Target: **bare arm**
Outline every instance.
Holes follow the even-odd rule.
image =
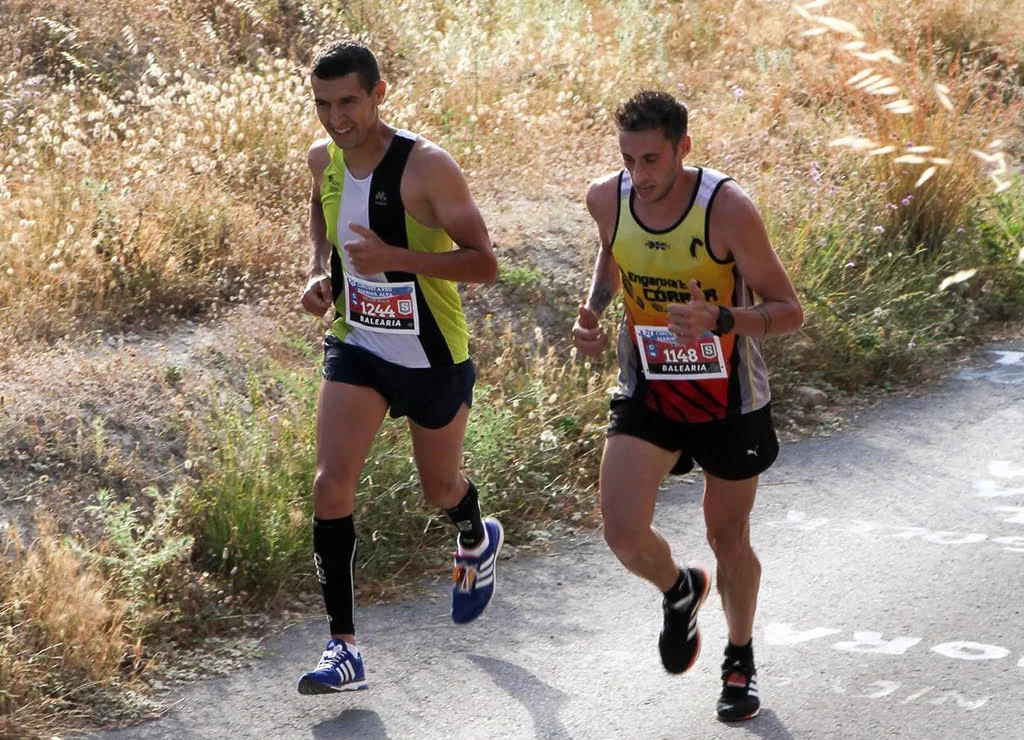
[[[319,192],[310,196],[309,211],[309,235],[313,246],[309,269],[310,275],[327,273],[329,267],[332,246],[327,239],[325,218]]]
[[[321,140],[314,143],[310,148],[307,159],[311,175],[311,188],[309,206],[309,219],[308,230],[312,246],[312,253],[309,269],[310,275],[327,273],[330,262],[331,252],[333,248],[327,238],[326,222],[322,205],[320,184],[329,161],[326,140]]]
[[[593,183],[588,189],[586,197],[587,208],[597,224],[600,236],[601,244],[592,275],[590,290],[586,304],[579,307],[577,318],[572,329],[574,344],[583,353],[592,357],[597,356],[608,341],[608,337],[600,325],[599,319],[621,287],[621,280],[618,268],[611,251],[611,242],[617,203],[617,181],[614,177]]]
[[[443,228],[458,248],[442,253],[417,252],[384,244],[371,230],[352,227],[363,238],[359,243],[346,243],[349,258],[362,273],[396,270],[463,283],[489,283],[497,278],[497,263],[483,217],[471,195],[464,174],[448,153],[425,141],[421,149],[414,150],[406,175],[411,181],[407,192],[403,181],[403,196],[409,209],[424,225]],[[421,211],[428,217],[416,215]]]
[[[436,257],[437,272],[451,274],[434,274],[438,277],[463,282],[491,283],[497,278],[497,262],[483,217],[471,195],[464,174],[447,152],[438,150],[432,154],[438,165],[434,170],[435,186],[432,190],[431,205],[440,225],[459,248],[453,252],[431,255],[422,253],[411,255],[420,258]],[[422,270],[410,270],[432,274]]]
[[[621,280],[618,267],[611,252],[611,242],[618,205],[617,190],[617,180],[615,176],[593,183],[588,189],[586,199],[588,211],[598,226],[601,244],[592,276],[590,292],[585,306],[599,316],[601,316],[621,288]]]
[[[327,239],[326,223],[321,201],[320,184],[329,161],[329,154],[327,148],[327,140],[321,140],[314,143],[310,148],[307,159],[312,181],[310,194],[308,227],[312,248],[308,279],[301,300],[301,304],[305,310],[317,316],[323,316],[333,303],[331,284],[331,277],[327,274],[333,247]]]
[[[753,203],[737,184],[730,182],[724,186],[713,204],[709,231],[710,247],[720,260],[730,255],[735,261],[737,271],[752,290],[762,298],[762,303],[748,308],[730,308],[734,320],[733,333],[757,337],[786,334],[798,330],[803,322],[803,311],[794,287],[772,246],[763,222]],[[688,342],[716,328],[720,310],[718,305],[706,301],[696,282],[691,280],[690,290],[694,298],[685,304],[670,304],[668,326],[680,341]]]
[[[804,319],[802,307],[793,284],[772,245],[761,216],[747,194],[736,183],[728,183],[719,195],[722,200],[717,209],[713,209],[711,225],[712,241],[719,240],[720,246],[726,247],[735,260],[738,272],[763,302],[752,308],[733,309],[735,333],[757,337],[792,333],[801,327]]]
[[[609,249],[602,246],[597,257],[592,275],[590,292],[585,307],[598,316],[602,315],[618,292],[621,286],[621,280],[618,269]]]

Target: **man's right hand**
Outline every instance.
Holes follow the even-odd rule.
[[[301,305],[308,312],[321,318],[333,304],[331,277],[325,273],[315,273],[310,276],[301,299]]]
[[[581,305],[578,310],[578,316],[572,328],[573,341],[578,350],[588,357],[597,357],[608,342],[608,337],[601,327],[597,315],[593,310]]]

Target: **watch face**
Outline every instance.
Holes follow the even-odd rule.
[[[719,306],[720,310],[716,326],[716,334],[722,335],[731,331],[734,325],[734,318],[730,310],[723,306]]]

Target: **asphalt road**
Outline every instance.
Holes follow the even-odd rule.
[[[180,693],[181,705],[158,721],[101,735],[105,738],[446,738],[766,738],[891,738],[1024,739],[1024,344],[1023,340],[988,354],[989,363],[961,372],[927,395],[893,400],[864,413],[836,435],[785,445],[778,463],[764,475],[754,519],[754,540],[765,570],[754,642],[763,704],[761,716],[743,725],[725,726],[713,718],[726,628],[715,594],[700,615],[705,647],[696,667],[686,676],[668,676],[660,667],[656,644],[660,621],[660,594],[622,570],[597,534],[564,545],[549,557],[501,563],[498,593],[483,618],[462,628],[447,619],[447,589],[440,586],[417,602],[359,609],[357,617],[371,690],[334,696],[300,697],[294,681],[315,663],[325,638],[322,620],[296,626],[267,641],[268,655],[249,670],[197,684]],[[713,562],[701,528],[700,487],[685,482],[662,493],[656,520],[680,559]]]

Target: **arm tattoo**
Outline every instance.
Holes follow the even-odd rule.
[[[762,336],[766,337],[770,330],[772,323],[772,319],[770,314],[763,304],[758,304],[753,307],[762,317],[764,321],[764,328]]]
[[[609,286],[603,283],[598,283],[593,286],[587,304],[599,317],[608,306],[613,298],[614,292]]]

